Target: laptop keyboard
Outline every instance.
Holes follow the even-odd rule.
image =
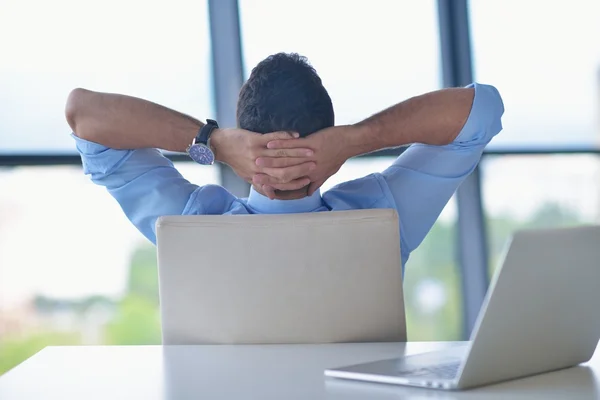
[[[455,363],[432,366],[425,367],[412,370],[403,370],[399,371],[399,374],[405,376],[417,377],[420,376],[434,376],[440,379],[453,379],[456,377],[459,368],[461,364],[459,361]]]

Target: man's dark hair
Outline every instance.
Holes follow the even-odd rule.
[[[322,84],[321,79],[306,58],[294,53],[290,54],[278,53],[268,57],[257,65],[252,71],[251,75],[240,91],[237,107],[237,121],[240,128],[263,134],[278,131],[292,131],[297,132],[303,137],[320,130],[334,125],[334,112],[330,96]]]

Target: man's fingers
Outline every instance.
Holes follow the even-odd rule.
[[[300,136],[297,132],[279,131],[278,132],[274,132],[262,135],[262,139],[263,143],[268,143],[269,141],[278,140],[283,140],[281,141],[297,138],[301,137]]]
[[[268,198],[272,200],[276,198],[275,190],[274,188],[267,185],[262,185],[264,186],[261,186],[264,193]]]
[[[273,177],[263,173],[258,173],[252,176],[252,183],[253,183],[259,186],[266,185],[273,187],[280,190],[293,190],[302,188],[310,184],[310,177],[304,176],[291,180],[288,182],[282,182],[279,178]]]
[[[261,157],[271,157],[275,158],[294,157],[303,157],[305,158],[313,156],[314,153],[313,150],[306,148],[295,148],[293,149],[263,149],[257,153]]]
[[[263,174],[256,174],[253,178],[253,183],[259,186],[267,186],[274,189],[285,191],[297,190],[305,187],[310,184],[310,179],[306,177],[300,178],[287,183],[278,183],[270,180],[268,176],[260,176]]]
[[[306,148],[291,148],[289,149],[268,149],[263,152],[264,156],[267,157],[310,157],[314,154],[313,150]]]
[[[307,176],[316,168],[316,164],[313,162],[306,162],[299,165],[282,168],[263,168],[262,172],[274,178],[278,179],[278,183],[287,183],[293,180],[303,177]]]
[[[308,147],[307,144],[308,139],[301,138],[303,139],[285,140],[270,140],[267,144],[267,149],[283,149],[300,148],[304,148]]]
[[[272,157],[260,157],[256,159],[256,165],[261,167],[276,168],[283,168],[298,165],[307,162],[307,158],[293,157],[274,158]]]

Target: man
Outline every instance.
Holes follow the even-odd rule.
[[[269,57],[256,66],[240,92],[237,111],[238,129],[219,129],[214,120],[205,125],[196,119],[147,101],[127,96],[76,89],[70,94],[66,108],[67,119],[73,131],[85,172],[95,183],[106,187],[132,222],[150,241],[155,242],[155,221],[162,215],[211,214],[293,213],[393,207],[399,213],[402,261],[404,266],[410,254],[423,240],[447,202],[460,184],[478,164],[484,147],[502,128],[503,103],[496,89],[488,85],[474,84],[467,87],[435,91],[399,103],[354,125],[334,126],[334,114],[331,100],[318,75],[305,59],[295,54],[278,53]],[[199,163],[210,163],[213,159],[230,165],[239,176],[253,184],[248,198],[238,199],[222,187],[214,185],[199,187],[187,181],[157,149],[188,153]],[[319,188],[348,158],[381,149],[413,144],[385,171],[341,184],[321,195]]]

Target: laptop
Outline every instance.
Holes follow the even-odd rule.
[[[394,210],[388,209],[272,215],[166,216],[157,220],[157,242],[161,318],[163,344],[272,344],[358,342],[393,342],[406,340],[398,216]]]
[[[513,237],[491,283],[470,340],[451,349],[326,370],[325,376],[366,381],[444,389],[461,389],[484,385],[570,367],[589,360],[596,349],[600,335],[600,226],[517,232]]]

